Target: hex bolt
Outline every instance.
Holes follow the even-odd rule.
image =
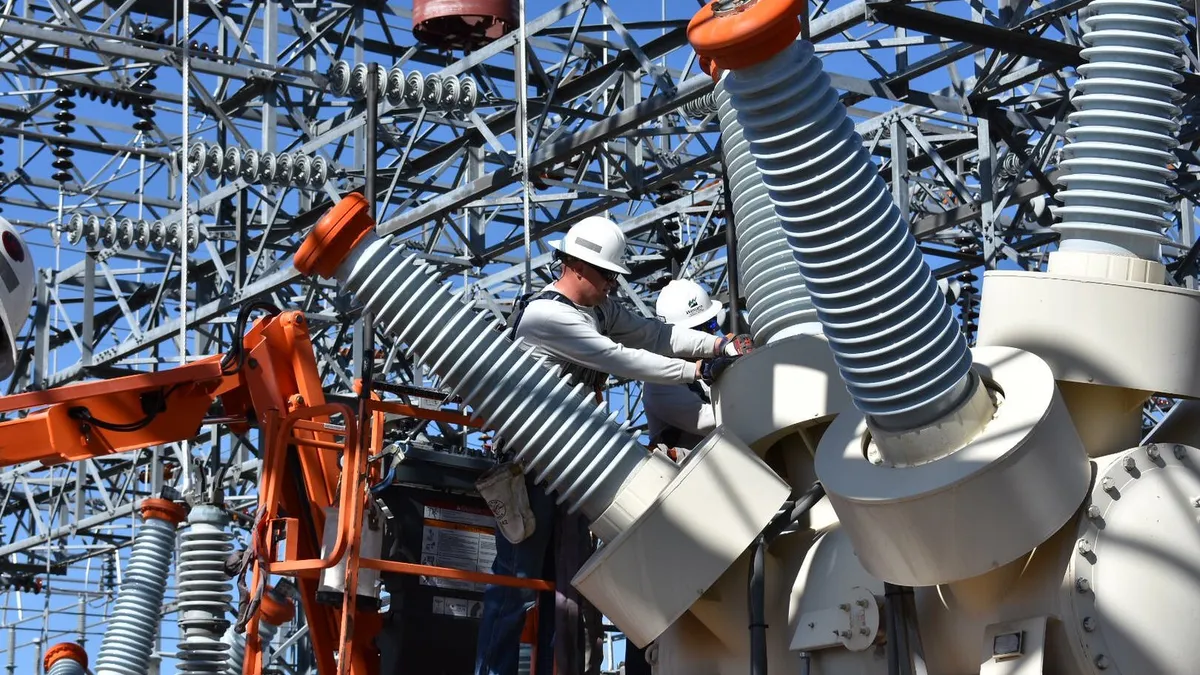
[[[1093,504],[1088,506],[1087,511],[1087,516],[1092,519],[1098,519],[1102,516],[1102,511],[1098,505]]]
[[[867,608],[869,606],[869,602],[865,599],[859,599],[856,603],[859,607],[863,608]]]
[[[1126,471],[1132,473],[1137,469],[1136,462],[1133,456],[1126,456],[1123,460],[1123,466]]]
[[[849,612],[851,609],[851,605],[847,603],[844,603],[839,605],[839,609],[840,609],[845,612]]]
[[[859,633],[864,636],[869,636],[871,631],[868,628],[864,627],[859,629]]]
[[[1156,461],[1160,459],[1161,452],[1156,444],[1152,444],[1146,447],[1146,452],[1147,456],[1152,460]]]
[[[1083,629],[1088,632],[1093,632],[1096,627],[1096,621],[1094,617],[1088,616],[1083,619],[1082,624]]]
[[[852,635],[851,631],[847,630],[837,632],[839,636],[844,639],[851,639]]]
[[[1104,670],[1108,668],[1110,664],[1110,662],[1107,656],[1103,654],[1099,654],[1095,659],[1095,664],[1098,669]]]
[[[1177,459],[1182,459],[1187,455],[1186,447],[1182,445],[1175,445],[1173,449],[1174,454]]]
[[[1093,549],[1091,544],[1085,539],[1082,538],[1078,540],[1077,547],[1078,552],[1082,555],[1086,555],[1092,552]]]
[[[1194,507],[1200,508],[1200,497],[1197,497],[1193,498],[1192,503]]]
[[[1103,490],[1108,491],[1113,491],[1115,487],[1115,482],[1113,478],[1109,477],[1104,477],[1101,484]]]
[[[1087,593],[1090,589],[1090,582],[1087,578],[1083,577],[1078,577],[1076,583],[1076,587],[1078,592],[1083,593]]]

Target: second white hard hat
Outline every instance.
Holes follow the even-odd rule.
[[[685,279],[680,279],[669,282],[660,292],[656,304],[656,313],[660,319],[670,324],[680,325],[691,328],[702,325],[716,317],[720,322],[720,316],[723,312],[723,304],[710,298],[708,292],[697,282]]]
[[[14,373],[18,354],[18,337],[27,319],[34,300],[36,281],[36,273],[31,253],[17,229],[4,219],[0,217],[0,381],[7,379]]]
[[[620,227],[599,215],[585,218],[571,227],[563,240],[550,243],[551,247],[565,254],[581,260],[602,269],[628,275],[630,271],[624,264],[626,239]]]

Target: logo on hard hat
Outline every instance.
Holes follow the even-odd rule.
[[[688,304],[688,308],[686,312],[689,316],[700,312],[705,308],[700,307],[699,303],[697,299],[693,297],[689,299]]]

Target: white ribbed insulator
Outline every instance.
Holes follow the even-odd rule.
[[[42,664],[46,675],[86,675],[87,654],[80,645],[70,642],[56,644],[48,650],[42,660]]]
[[[411,71],[406,78],[406,86],[404,94],[404,102],[407,106],[414,107],[420,105],[425,92],[424,75],[418,71]]]
[[[386,85],[382,93],[387,103],[393,106],[399,106],[404,100],[406,84],[406,79],[402,69],[397,66],[390,69],[387,74]]]
[[[433,269],[402,248],[389,248],[390,238],[380,239],[371,232],[337,271],[337,280],[373,313],[379,326],[398,339],[470,406],[474,414],[518,451],[518,460],[537,481],[558,494],[558,502],[568,504],[570,512],[580,511],[590,520],[595,520],[610,504],[627,478],[650,455],[630,434],[613,422],[617,414],[607,415],[582,385],[573,385],[525,349],[499,332],[498,324],[490,322],[438,281]]]
[[[724,85],[724,75],[715,92],[722,137],[722,148],[733,208],[739,275],[753,338],[760,344],[802,333],[814,334],[821,331],[817,317],[800,271],[762,179]]]
[[[682,106],[681,111],[685,116],[695,119],[702,119],[718,110],[717,96],[717,92],[711,92],[699,98],[689,101]]]
[[[46,675],[86,675],[85,667],[73,659],[65,658],[55,662],[47,672]]]
[[[1176,103],[1181,94],[1174,86],[1182,81],[1182,19],[1186,14],[1175,0],[1094,0],[1080,19],[1088,30],[1083,39],[1088,46],[1080,53],[1088,63],[1077,67],[1079,75],[1071,100],[1076,111],[1067,117],[1071,125],[1060,166],[1067,189],[1058,194],[1065,206],[1054,209],[1062,217],[1060,250],[1122,255],[1158,261],[1173,190],[1167,184],[1174,174],[1167,166],[1177,161],[1172,152],[1177,146],[1180,110]]]
[[[245,661],[246,639],[244,634],[235,632],[232,626],[225,632],[222,640],[228,647],[225,675],[244,675],[243,665]],[[264,656],[269,653],[268,649],[278,632],[280,627],[260,619],[258,629]]]
[[[346,60],[341,60],[332,65],[327,75],[330,90],[337,96],[342,97],[347,96],[350,90],[352,74],[352,68]]]
[[[221,638],[230,625],[229,615],[232,611],[232,581],[224,572],[224,562],[233,549],[232,536],[228,531],[229,516],[219,508],[209,505],[198,505],[191,509],[187,526],[181,535],[180,559],[177,567],[179,623],[183,636],[179,645],[180,673],[224,673],[228,662],[228,646]]]
[[[176,523],[154,517],[146,519],[133,544],[128,563],[121,580],[114,609],[104,633],[95,669],[96,675],[144,675],[148,672],[158,630],[175,542]]]
[[[763,63],[730,72],[724,83],[778,217],[783,226],[834,357],[854,403],[879,426],[896,431],[921,427],[942,417],[975,391],[970,369],[972,358],[959,328],[893,199],[809,42],[797,41]]]

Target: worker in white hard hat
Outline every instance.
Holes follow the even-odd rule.
[[[670,449],[684,451],[693,447],[712,431],[716,425],[708,384],[702,380],[687,384],[668,384],[648,382],[643,385],[643,404],[652,445],[662,445]],[[666,324],[697,330],[716,335],[722,335],[725,311],[723,304],[711,298],[704,287],[692,280],[678,279],[670,282],[660,291],[656,306],[657,317]]]
[[[14,375],[18,358],[18,336],[29,315],[35,295],[36,273],[31,253],[17,229],[6,220],[0,217],[0,382]]]
[[[626,237],[618,225],[602,217],[587,217],[571,227],[563,240],[552,243],[560,267],[556,280],[539,292],[520,298],[510,319],[509,337],[522,339],[527,348],[560,369],[560,374],[594,392],[598,403],[609,376],[681,386],[715,377],[733,360],[753,347],[747,335],[732,338],[668,324],[635,314],[612,297],[620,276],[631,273],[625,262]],[[504,447],[501,438],[497,452],[499,464],[476,484],[497,517],[496,557],[492,569],[495,574],[555,580],[557,598],[539,613],[538,661],[532,675],[548,675],[552,672],[598,674],[602,656],[602,629],[599,615],[569,583],[595,546],[583,517],[560,510],[551,495],[523,474],[509,459],[517,449]],[[526,611],[535,600],[532,592],[497,585],[486,588],[477,650],[476,675],[515,675]]]

